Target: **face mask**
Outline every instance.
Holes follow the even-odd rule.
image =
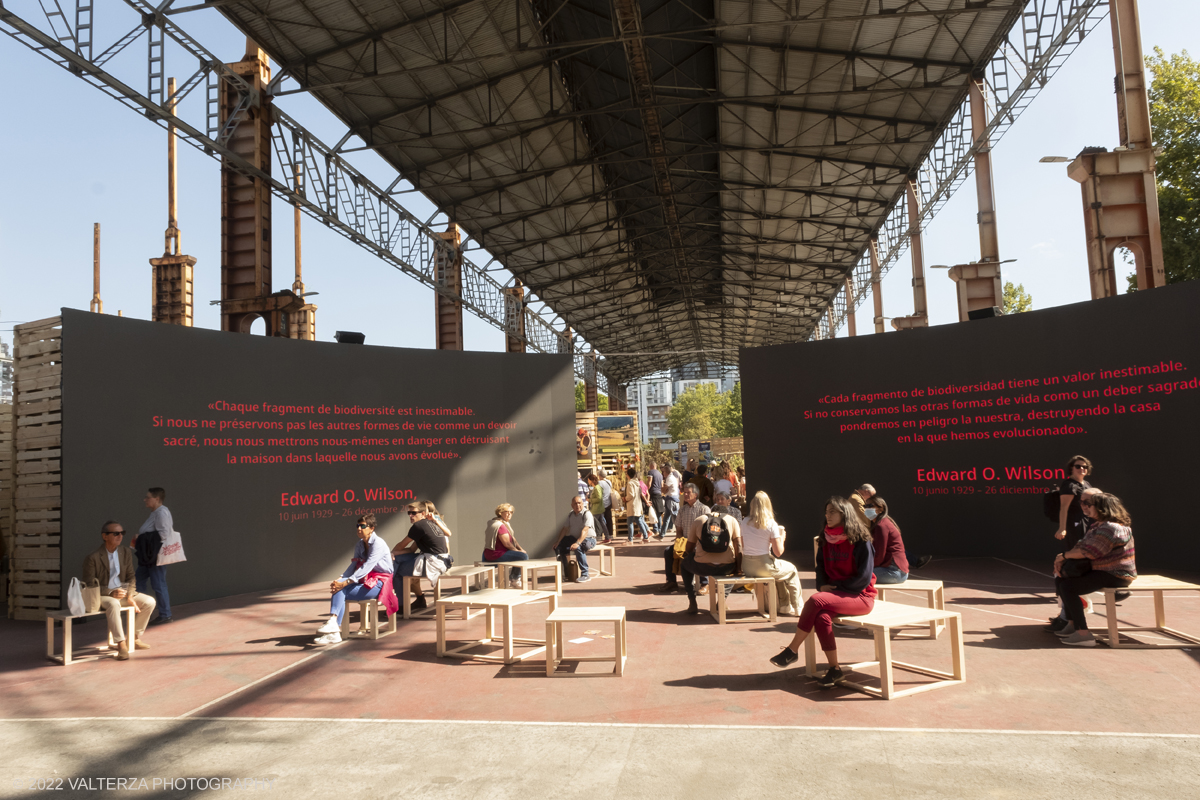
[[[871,508],[866,508],[865,513],[866,517],[870,520],[874,520],[878,515],[877,509]]]

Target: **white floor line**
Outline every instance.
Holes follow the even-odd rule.
[[[918,728],[847,726],[803,726],[640,723],[549,721],[454,720],[333,718],[246,717],[192,717],[188,720],[210,722],[266,724],[317,723],[321,724],[338,723],[369,725],[466,725],[508,727],[561,727],[643,729],[796,731],[939,734],[961,735],[966,734],[1029,736],[1072,736],[1183,739],[1200,739],[1200,734],[1180,733],[1141,733],[1137,732],[937,728]],[[158,722],[178,722],[179,717],[71,717],[67,718],[21,718],[0,720],[0,725],[7,723],[119,722],[141,721]]]
[[[1040,622],[1043,620],[999,612],[987,609],[983,609],[962,605],[953,600],[947,600],[945,604],[955,606],[963,609],[998,615],[1035,622]]]
[[[994,558],[998,561],[1033,573],[1049,579],[1053,580],[1053,575],[1052,575],[1030,568],[1024,566],[1001,558]]]
[[[344,644],[346,640],[337,644],[329,646],[298,661],[283,667],[250,683],[229,692],[224,695],[197,707],[180,715],[179,718],[185,718],[227,699],[274,677],[284,672],[318,657],[328,652],[339,645]]]

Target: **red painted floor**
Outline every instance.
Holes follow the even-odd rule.
[[[311,718],[376,718],[616,722],[656,724],[719,724],[1193,733],[1200,729],[1200,650],[1069,649],[1040,628],[1055,609],[1050,580],[1033,565],[989,559],[935,559],[920,576],[945,580],[948,606],[963,613],[968,683],[887,702],[846,690],[821,691],[797,669],[777,670],[766,661],[790,639],[794,618],[717,626],[707,615],[687,616],[683,595],[659,595],[662,545],[619,546],[618,576],[565,587],[563,605],[624,605],[628,610],[629,658],[624,678],[546,679],[541,658],[510,666],[435,657],[435,622],[431,619],[400,621],[400,632],[376,642],[350,641],[332,649],[309,645],[327,606],[327,591],[319,584],[175,607],[175,624],[150,628],[145,639],[153,647],[122,663],[109,659],[64,668],[45,660],[44,624],[0,620],[5,649],[0,666],[0,718],[182,715]],[[938,641],[894,641],[894,658],[949,670],[948,633]],[[1200,592],[1167,596],[1169,625],[1200,634]],[[517,635],[537,637],[544,631],[545,602],[517,609]],[[869,659],[874,649],[865,634],[838,636],[843,663]],[[1136,596],[1119,606],[1122,621],[1152,625],[1153,601]],[[481,637],[483,618],[448,623],[449,639]],[[594,634],[590,643],[571,646],[571,655],[607,654],[613,643]],[[104,636],[97,618],[76,630],[77,645],[94,644]],[[751,609],[751,596],[733,595],[732,607]],[[898,685],[926,679],[898,673]],[[604,626],[581,625],[568,639]],[[811,591],[811,573],[805,573],[805,591]]]

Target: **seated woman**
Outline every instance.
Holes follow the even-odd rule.
[[[376,519],[374,514],[367,514],[358,518],[356,530],[359,540],[355,547],[353,560],[340,578],[330,583],[331,602],[329,619],[316,631],[318,635],[314,643],[320,645],[336,644],[342,641],[340,631],[347,603],[376,598],[384,605],[390,615],[395,614],[399,608],[392,584],[394,569],[393,559],[385,542],[375,534]]]
[[[506,502],[496,506],[494,518],[488,523],[485,534],[485,547],[483,551],[483,562],[502,562],[526,560],[530,557],[517,541],[511,523],[514,507]],[[509,584],[510,588],[521,588],[520,569],[511,569]]]
[[[1130,517],[1117,496],[1101,493],[1084,497],[1081,502],[1085,516],[1099,520],[1072,549],[1056,558],[1054,565],[1056,593],[1061,600],[1068,620],[1063,624],[1052,623],[1065,645],[1093,647],[1096,642],[1087,625],[1082,596],[1103,588],[1126,587],[1136,578],[1135,549]],[[1077,564],[1080,559],[1090,560],[1090,571],[1085,568],[1079,577],[1067,577],[1067,564]]]
[[[771,501],[765,492],[758,491],[751,502],[748,516],[742,519],[740,527],[743,544],[742,568],[745,575],[752,577],[773,577],[778,595],[779,613],[788,616],[796,616],[800,607],[801,593],[798,571],[794,564],[782,559],[785,543],[785,531],[775,520]]]
[[[588,507],[596,524],[597,534],[606,542],[610,542],[612,538],[608,530],[604,514],[604,496],[599,477],[594,473],[589,473],[586,479],[589,487],[588,500]]]
[[[874,553],[874,572],[876,584],[895,584],[905,582],[908,578],[909,568],[900,529],[888,512],[887,502],[877,494],[865,502],[865,514],[871,522],[871,531]]]
[[[798,660],[798,650],[814,628],[830,667],[817,683],[823,688],[830,688],[845,676],[838,663],[835,639],[832,628],[832,617],[839,615],[865,615],[872,610],[876,596],[872,539],[870,532],[848,500],[836,496],[829,499],[825,507],[825,528],[820,538],[816,562],[816,582],[819,590],[805,601],[792,642],[769,661],[777,667],[786,667]]]

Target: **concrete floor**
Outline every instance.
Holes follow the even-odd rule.
[[[7,650],[0,657],[0,783],[7,796],[29,796],[28,782],[58,776],[71,797],[100,793],[71,783],[81,778],[147,778],[139,796],[202,796],[202,785],[165,790],[152,779],[213,777],[274,778],[269,787],[300,796],[377,794],[381,791],[406,797],[693,796],[712,790],[764,796],[870,793],[877,796],[956,797],[1192,797],[1200,770],[1200,650],[1119,650],[1066,648],[1039,628],[1054,608],[1050,580],[1035,565],[987,559],[936,559],[920,576],[945,580],[949,607],[964,614],[968,683],[887,702],[842,689],[822,691],[795,670],[778,671],[765,662],[788,640],[795,620],[716,626],[708,616],[684,616],[685,598],[659,594],[662,546],[621,546],[617,576],[566,587],[564,605],[623,605],[628,609],[630,655],[625,678],[546,679],[541,659],[511,666],[435,658],[433,620],[403,621],[396,636],[320,649],[309,644],[328,595],[319,585],[178,606],[175,623],[146,633],[152,648],[121,664],[109,659],[62,668],[45,660],[43,625],[0,620]],[[948,668],[949,649],[945,633],[940,641],[894,641],[894,658]],[[1167,596],[1171,626],[1200,633],[1200,594]],[[866,660],[873,649],[865,635],[839,637],[842,661]],[[545,605],[517,609],[517,635],[539,636]],[[1152,602],[1135,596],[1120,606],[1122,620],[1152,622]],[[448,623],[449,638],[475,638],[483,628],[481,619]],[[609,651],[613,642],[594,633],[574,651],[583,655]],[[104,629],[96,622],[77,628],[77,642],[96,643]],[[751,598],[734,595],[733,606],[750,608]]]

